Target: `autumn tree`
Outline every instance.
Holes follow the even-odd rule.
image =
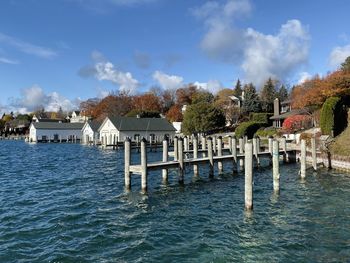
[[[176,90],[176,103],[180,105],[181,106],[185,105],[189,105],[192,103],[192,99],[194,95],[198,92],[198,90],[197,86],[193,85],[190,84],[190,85],[180,88]]]
[[[262,89],[260,94],[261,106],[262,110],[266,112],[272,112],[273,110],[273,104],[274,100],[276,97],[276,88],[274,83],[272,79],[270,78],[269,78]]]
[[[215,99],[215,105],[223,111],[225,115],[227,121],[231,123],[234,123],[238,121],[240,114],[240,108],[234,105],[230,96],[234,95],[234,90],[230,89],[223,89],[218,92],[218,93]]]
[[[242,94],[242,86],[240,80],[238,79],[235,86],[233,95],[237,97],[237,98],[241,98],[240,97]]]
[[[80,105],[79,109],[84,112],[87,116],[90,116],[96,118],[98,114],[96,111],[96,109],[98,105],[101,101],[100,99],[96,98],[91,98],[89,99],[81,102]]]
[[[94,117],[100,120],[104,119],[107,116],[123,116],[129,112],[132,108],[132,104],[131,97],[125,93],[121,93],[117,95],[110,95],[101,100],[93,110],[93,117]]]
[[[168,111],[166,114],[166,117],[168,121],[173,122],[179,122],[183,120],[183,115],[181,109],[182,108],[178,105],[173,105]]]
[[[242,103],[242,112],[246,114],[252,112],[258,112],[262,109],[261,108],[259,97],[256,91],[256,90],[255,86],[251,83],[245,85],[243,90],[245,95],[244,94],[244,99]]]
[[[158,112],[158,114],[161,110],[161,105],[160,98],[153,93],[149,92],[144,94],[136,96],[133,97],[132,102],[133,109],[140,111],[149,111]]]

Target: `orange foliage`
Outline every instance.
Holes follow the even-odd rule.
[[[152,93],[145,93],[145,94],[133,97],[132,101],[133,109],[140,111],[153,111],[160,112],[161,110],[161,105],[160,98],[154,94]]]
[[[334,96],[339,96],[350,95],[350,72],[346,72],[338,70],[322,78],[317,76],[311,80],[307,80],[293,89],[292,94],[293,101],[292,108],[303,108],[309,106],[321,106],[327,98]]]
[[[173,105],[166,114],[166,118],[171,122],[175,122],[184,120],[183,119],[183,114],[182,116],[181,106],[177,105]]]

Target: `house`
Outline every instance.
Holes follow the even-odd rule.
[[[38,117],[35,115],[33,115],[32,120],[32,122],[66,122],[66,120],[64,119],[56,118],[58,119],[44,118],[40,116]]]
[[[292,101],[291,100],[287,100],[280,103],[279,99],[277,97],[274,101],[274,115],[270,118],[273,122],[273,127],[277,128],[281,128],[285,119],[292,116],[297,115],[302,115],[307,114],[307,109],[292,109],[291,105]]]
[[[127,138],[129,138],[133,141],[137,141],[143,138],[155,140],[157,138],[161,138],[167,137],[172,138],[175,134],[175,129],[173,125],[169,123],[166,119],[160,118],[144,118],[122,117],[106,117],[98,130],[100,134],[100,140],[103,145],[111,144],[115,144],[119,141],[123,141]]]
[[[29,142],[39,142],[54,141],[58,142],[63,141],[71,141],[75,140],[80,141],[82,132],[81,133],[84,123],[73,123],[51,122],[32,122],[29,128]]]
[[[74,123],[84,123],[90,119],[86,116],[80,111],[73,111],[70,116],[67,116],[66,118],[69,122]]]
[[[98,121],[86,121],[82,129],[82,142],[85,144],[91,143],[95,143],[98,139],[99,141],[99,134],[98,130],[101,125],[102,122]]]

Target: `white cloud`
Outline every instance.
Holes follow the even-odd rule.
[[[204,83],[196,82],[192,83],[196,86],[207,91],[212,92],[210,93],[215,94],[218,93],[222,88],[223,90],[223,86],[221,82],[217,80],[209,80],[208,82]]]
[[[47,95],[42,88],[37,85],[33,85],[33,86],[22,90],[20,98],[11,98],[8,108],[15,112],[26,113],[32,112],[36,110],[42,106],[46,111],[58,111],[60,107],[65,111],[71,110],[79,106],[78,102],[73,102],[66,98],[56,92],[53,92]]]
[[[201,7],[192,11],[197,18],[202,19],[207,30],[200,44],[201,48],[208,57],[215,60],[240,66],[244,74],[245,80],[254,82],[259,87],[270,77],[277,78],[281,80],[285,80],[301,66],[307,62],[309,51],[309,42],[310,38],[307,27],[303,25],[299,20],[290,20],[281,26],[280,30],[275,34],[265,34],[257,31],[251,28],[240,28],[235,25],[237,18],[243,15],[249,15],[252,9],[252,7],[249,0],[227,0],[225,4],[221,4],[217,1],[208,2]]]
[[[44,47],[31,44],[32,43],[25,42],[23,41],[10,36],[2,33],[0,33],[0,42],[13,47],[24,53],[48,59],[57,56],[57,53],[49,48]]]
[[[15,65],[20,63],[19,61],[10,59],[4,57],[0,57],[0,63],[8,64],[12,64]]]
[[[301,72],[300,74],[299,72],[299,77],[298,84],[300,84],[306,81],[307,80],[311,79],[312,77],[312,75],[310,73],[306,72]]]
[[[129,72],[122,72],[116,69],[112,63],[110,62],[100,62],[95,65],[95,68],[96,72],[95,77],[99,80],[106,80],[110,81],[115,84],[119,85],[119,89],[120,91],[124,91],[132,93],[135,93],[138,86],[139,86],[139,82],[135,79],[133,77],[131,73]]]
[[[171,75],[166,74],[160,71],[155,71],[153,74],[153,79],[156,80],[161,87],[161,88],[166,89],[176,89],[183,85],[183,79],[181,76]]]
[[[339,67],[345,60],[349,55],[350,57],[350,44],[341,47],[339,46],[334,48],[331,52],[329,58],[329,65],[333,68]]]

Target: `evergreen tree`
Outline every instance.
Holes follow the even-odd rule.
[[[287,88],[283,85],[282,85],[279,90],[277,96],[281,102],[287,99],[289,95],[288,96],[288,92]]]
[[[341,70],[345,72],[350,72],[350,57],[349,55],[341,65]]]
[[[266,112],[272,112],[273,110],[273,104],[274,100],[276,97],[276,88],[274,83],[272,79],[270,77],[265,84],[262,90],[260,95],[261,101],[262,110]]]
[[[242,109],[243,113],[258,112],[261,110],[261,106],[258,94],[257,95],[256,89],[252,83],[244,85],[244,90],[243,88],[244,94],[244,99],[242,105]]]
[[[234,96],[236,96],[237,98],[241,98],[240,97],[242,94],[242,86],[240,80],[238,79],[235,86],[234,91]]]

